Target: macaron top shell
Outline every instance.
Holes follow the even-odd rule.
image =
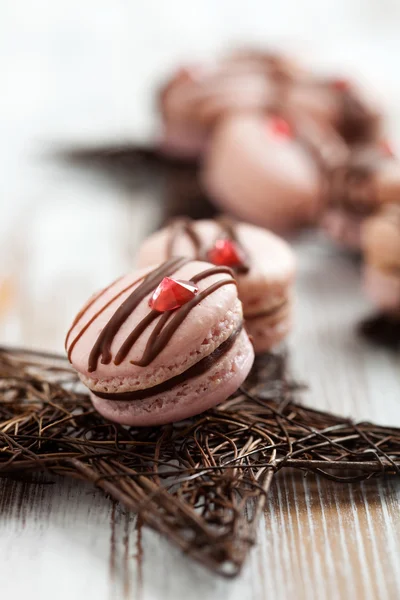
[[[273,84],[266,79],[262,71],[253,68],[249,69],[242,66],[228,63],[194,67],[180,70],[162,91],[160,95],[160,109],[167,127],[171,124],[183,126],[204,131],[211,127],[219,118],[232,111],[251,110],[259,110],[266,106],[273,98],[274,90]]]
[[[245,223],[232,222],[236,238],[245,253],[249,270],[240,274],[241,287],[245,288],[248,280],[266,276],[272,282],[286,281],[294,275],[295,267],[295,259],[294,254],[289,245],[280,237],[262,228]],[[182,220],[178,219],[168,227],[155,233],[145,240],[139,251],[137,265],[141,267],[165,260],[167,260],[171,251],[173,256],[186,256],[192,258],[196,257],[198,250],[184,228],[176,229],[180,222],[184,223],[189,221],[183,218]],[[202,247],[200,251],[207,253],[212,247],[216,240],[225,238],[225,231],[223,225],[224,220],[206,220],[190,221],[190,226],[195,231],[201,242]]]
[[[321,207],[323,181],[320,161],[326,162],[327,155],[333,164],[342,159],[342,152],[346,153],[344,146],[333,134],[334,152],[328,145],[325,130],[316,123],[312,124],[308,119],[305,127],[303,118],[301,136],[297,132],[299,122],[294,121],[297,129],[285,128],[282,121],[258,113],[227,117],[217,126],[204,159],[202,178],[205,188],[213,199],[226,210],[235,214],[238,218],[281,231],[307,223],[314,222]],[[311,142],[303,139],[303,133],[318,133]]]
[[[382,119],[378,101],[363,83],[339,78],[326,79],[314,78],[309,78],[305,85],[293,86],[289,91],[287,98],[287,104],[288,110],[304,111],[314,118],[330,124],[335,127],[338,131],[349,143],[366,142],[378,139],[381,129]]]
[[[140,285],[148,274],[157,269],[154,265],[122,277],[94,297],[78,315],[66,339],[66,348],[72,363],[80,375],[84,383],[92,390],[113,393],[136,390],[157,385],[165,380],[183,372],[202,358],[210,354],[240,326],[242,321],[242,308],[237,296],[237,290],[232,276],[226,271],[213,274],[196,283],[200,293],[219,282],[225,282],[193,307],[181,323],[175,328],[168,342],[145,367],[133,363],[141,360],[150,336],[159,321],[159,317],[150,322],[132,346],[123,360],[116,364],[116,357],[124,342],[141,321],[148,316],[151,310],[148,303],[155,289],[147,293],[136,307],[126,318],[113,336],[110,348],[111,360],[104,365],[101,354],[90,369],[90,356],[100,335],[118,309]],[[169,276],[181,280],[189,281],[198,274],[215,266],[208,263],[199,261],[190,261],[173,270]],[[175,317],[173,313],[167,324]]]

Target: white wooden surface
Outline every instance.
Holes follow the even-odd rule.
[[[23,1],[7,0],[0,5],[0,71],[3,75],[0,102],[0,342],[60,350],[69,319],[90,293],[133,265],[136,246],[150,227],[157,208],[145,192],[134,201],[100,175],[68,170],[46,158],[53,144],[71,143],[122,142],[153,130],[150,107],[152,85],[164,69],[189,53],[200,56],[237,41],[270,39],[291,46],[320,65],[344,64],[372,76],[389,106],[393,131],[398,129],[397,107],[400,99],[400,80],[397,74],[399,4],[394,0],[280,2],[270,6],[260,0],[241,3],[232,1],[145,2],[95,0]],[[317,599],[394,599],[400,597],[400,483],[393,480],[341,487],[287,473],[275,481],[260,532],[259,541],[241,577],[232,582],[218,580],[183,557],[163,539],[137,524],[135,519],[91,487],[61,480],[50,486],[32,486],[0,482],[0,597],[63,600],[174,599],[249,600],[298,598]],[[300,264],[296,327],[290,342],[294,372],[309,383],[308,403],[361,418],[378,419],[400,426],[400,356],[368,347],[353,334],[356,322],[370,310],[361,293],[357,264],[312,234],[296,241]]]

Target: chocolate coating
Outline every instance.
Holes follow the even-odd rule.
[[[168,261],[147,275],[144,280],[130,295],[120,306],[103,329],[91,351],[88,362],[88,372],[96,371],[98,359],[102,356],[101,360],[102,364],[109,364],[112,358],[110,349],[113,340],[116,334],[122,325],[143,299],[156,287],[157,287],[164,277],[170,276],[176,270],[190,261],[184,258],[176,258]]]
[[[165,347],[175,332],[193,308],[213,292],[226,285],[237,285],[230,267],[216,266],[203,270],[192,278],[194,284],[211,276],[224,273],[231,277],[217,281],[193,297],[190,301],[176,309],[168,311],[163,313],[153,309],[149,311],[133,329],[117,351],[113,363],[118,366],[124,361],[132,347],[139,338],[156,319],[159,319],[148,339],[142,356],[139,360],[130,362],[139,366],[146,366],[152,362]],[[105,309],[124,293],[134,287],[135,288],[114,313],[102,330],[93,346],[88,359],[88,372],[96,371],[100,356],[102,364],[108,364],[112,361],[111,348],[112,342],[123,324],[139,305],[159,284],[163,278],[171,275],[182,266],[192,261],[188,258],[177,257],[169,259],[151,272],[135,281],[112,297],[84,326],[71,343],[68,354],[70,358],[74,346],[86,330]],[[85,313],[111,286],[97,294],[84,308],[75,319],[73,327],[77,324]],[[72,327],[67,336],[67,343]]]
[[[200,237],[197,233],[193,222],[187,218],[180,218],[173,222],[170,231],[170,235],[167,244],[167,257],[171,259],[174,255],[174,245],[181,235],[187,235],[193,244],[194,252],[194,259],[208,261],[207,252],[209,249],[203,243]],[[235,221],[226,216],[214,219],[220,228],[220,233],[216,236],[216,240],[221,239],[228,239],[234,241],[240,249],[242,253],[246,258],[243,264],[233,267],[232,270],[241,273],[246,273],[250,270],[250,265],[248,261],[248,254],[243,246],[240,242],[236,233]]]

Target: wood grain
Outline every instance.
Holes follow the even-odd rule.
[[[293,593],[296,598],[335,599],[351,597],[362,599],[393,599],[400,593],[399,553],[400,549],[400,484],[394,480],[347,486],[301,477],[297,472],[278,475],[273,486],[259,534],[259,543],[252,553],[243,575],[235,582],[218,581],[188,560],[157,535],[137,525],[136,519],[96,491],[74,482],[58,481],[53,485],[28,485],[15,482],[1,482],[0,543],[4,555],[0,584],[17,598],[25,594],[27,584],[45,599],[53,595],[54,586],[61,584],[57,598],[112,598],[171,599],[185,595],[189,598],[246,598],[257,600],[271,596],[282,599]],[[308,236],[296,242],[300,261],[296,327],[290,345],[294,373],[311,386],[306,400],[316,406],[325,407],[359,418],[380,418],[383,422],[400,423],[400,393],[399,356],[369,346],[355,335],[355,324],[369,311],[359,287],[359,265],[315,236]],[[54,239],[63,236],[63,216],[68,212],[63,204],[49,215],[48,203],[37,206],[28,236],[21,236],[19,244],[29,243],[29,251],[19,252],[23,257],[16,308],[9,307],[3,316],[1,336],[7,338],[7,316],[14,312],[20,328],[18,343],[60,349],[71,315],[88,294],[131,264],[142,231],[151,226],[152,211],[146,214],[139,200],[131,203],[116,190],[103,191],[96,203],[99,227],[91,227],[91,214],[84,199],[74,205],[74,214],[80,225],[72,231],[75,249],[81,251],[78,269],[75,254],[61,249],[55,257]],[[26,576],[16,582],[10,576],[22,563]],[[48,237],[38,225],[43,219],[47,221]]]
[[[103,286],[133,265],[136,247],[159,216],[160,207],[148,193],[118,189],[100,174],[63,168],[51,158],[50,149],[72,143],[126,143],[132,135],[152,131],[151,111],[154,82],[180,58],[203,55],[235,40],[274,41],[283,30],[285,48],[305,48],[297,41],[308,39],[308,57],[334,71],[338,63],[370,75],[392,109],[391,133],[400,132],[399,91],[395,76],[399,44],[399,7],[392,1],[364,0],[362,20],[358,4],[337,0],[333,3],[256,3],[244,13],[241,4],[226,0],[217,5],[209,0],[193,5],[178,1],[165,4],[66,0],[2,3],[0,10],[0,66],[3,77],[0,117],[0,155],[2,170],[0,185],[0,342],[61,351],[65,333],[76,310],[96,288]],[[287,472],[276,478],[259,531],[259,540],[240,578],[229,583],[212,577],[155,534],[137,524],[136,518],[87,485],[57,479],[51,486],[0,481],[0,587],[3,598],[42,600],[122,600],[202,600],[327,599],[394,600],[400,597],[400,484],[396,480],[341,486]],[[314,235],[296,241],[300,261],[295,330],[290,343],[293,369],[297,377],[309,384],[308,403],[352,416],[400,425],[400,355],[370,347],[355,335],[354,326],[370,310],[360,291],[359,265]]]

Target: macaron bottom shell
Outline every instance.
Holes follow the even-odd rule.
[[[176,124],[170,124],[164,128],[158,143],[160,151],[164,154],[177,159],[188,160],[195,160],[205,152],[207,144],[207,137],[206,133],[193,127]]]
[[[251,339],[256,354],[266,352],[270,350],[276,346],[286,338],[290,332],[292,327],[292,309],[287,301],[278,311],[271,314],[249,317],[245,318],[246,329]]]
[[[153,426],[181,420],[198,414],[212,407],[225,400],[238,389],[250,372],[254,359],[254,349],[246,333],[243,329],[229,350],[213,363],[210,369],[203,373],[173,387],[169,390],[140,400],[124,401],[101,398],[92,393],[90,394],[94,407],[101,415],[110,420],[124,425],[141,426]]]

